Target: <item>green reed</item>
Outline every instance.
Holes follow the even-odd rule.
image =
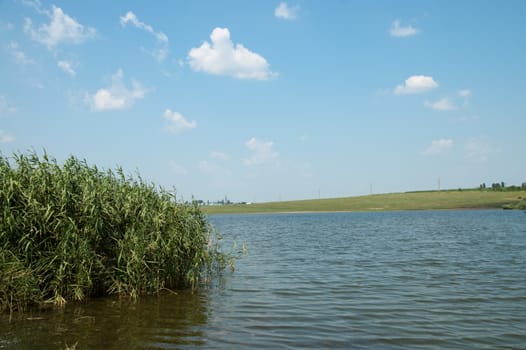
[[[103,171],[72,156],[61,165],[45,154],[41,157],[34,153],[16,154],[9,158],[0,155],[0,311],[23,309],[28,306],[45,302],[61,305],[71,300],[80,301],[90,296],[121,295],[134,297],[169,290],[190,287],[195,288],[202,281],[222,270],[232,259],[230,255],[222,252],[219,240],[197,205],[177,202],[175,195],[142,180],[125,175],[122,169]]]

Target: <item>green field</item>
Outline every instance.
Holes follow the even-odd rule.
[[[526,199],[526,191],[459,190],[439,191],[413,192],[372,195],[340,198],[271,202],[265,203],[224,205],[203,207],[203,211],[208,214],[245,213],[315,212],[352,211],[384,211],[407,210],[434,210],[457,209],[482,209],[501,208],[505,206],[515,207]]]

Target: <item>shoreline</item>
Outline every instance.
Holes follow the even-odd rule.
[[[525,201],[526,191],[480,191],[476,190],[444,191],[415,192],[380,194],[363,196],[291,201],[273,202],[249,204],[233,204],[217,206],[205,206],[201,207],[204,213],[208,215],[215,214],[238,214],[293,213],[313,213],[362,212],[411,211],[428,210],[480,210],[503,209],[521,209],[516,205]]]
[[[345,213],[385,213],[389,212],[430,211],[481,211],[500,210],[504,211],[505,209],[496,207],[492,207],[484,208],[476,207],[470,208],[463,207],[459,208],[453,208],[421,209],[395,209],[391,210],[387,209],[369,210],[322,210],[318,211],[314,210],[302,211],[275,211],[238,212],[226,212],[204,213],[207,215],[250,215],[281,214],[316,214]]]

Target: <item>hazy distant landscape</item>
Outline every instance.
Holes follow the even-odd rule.
[[[517,190],[507,191],[479,190],[460,190],[426,191],[371,195],[351,197],[277,202],[204,206],[203,210],[208,214],[228,213],[298,212],[349,211],[383,211],[406,210],[433,210],[456,209],[487,209],[504,208],[508,209],[517,208],[526,209],[526,190]]]

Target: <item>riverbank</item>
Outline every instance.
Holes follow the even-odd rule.
[[[414,210],[478,209],[492,209],[515,206],[526,199],[526,191],[463,190],[446,190],[442,191],[427,191],[381,194],[351,197],[273,202],[263,203],[210,206],[201,207],[205,214],[254,213],[314,212],[381,211]]]

